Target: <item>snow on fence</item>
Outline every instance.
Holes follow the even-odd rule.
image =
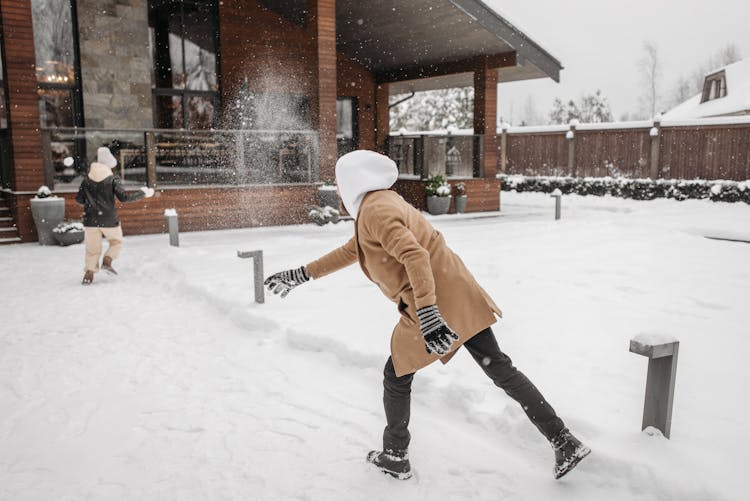
[[[606,177],[692,179],[721,179],[741,181],[750,179],[750,117],[720,117],[708,119],[661,121],[658,117],[653,121],[645,121],[598,124],[580,124],[573,122],[569,126],[505,127],[499,131],[499,171],[504,174],[534,176]]]

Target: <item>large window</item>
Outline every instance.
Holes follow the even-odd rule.
[[[5,56],[2,28],[2,23],[0,19],[0,188],[6,188],[10,187],[11,171],[11,164],[10,147],[8,129],[8,115],[7,98],[5,80],[5,66],[4,62]]]
[[[31,0],[36,62],[36,71],[40,111],[40,119],[42,127],[62,127],[83,126],[83,109],[80,88],[80,73],[78,61],[77,35],[74,0]]]
[[[154,64],[153,72],[154,92],[154,121],[157,128],[207,129],[214,126],[218,119],[219,105],[217,0],[149,0],[149,25]]]

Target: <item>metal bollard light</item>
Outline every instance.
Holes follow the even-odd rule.
[[[170,245],[173,246],[179,247],[179,232],[178,217],[177,213],[175,209],[165,209],[164,214],[167,220],[168,226]]]
[[[679,345],[679,341],[670,337],[638,336],[630,341],[629,351],[638,354],[645,356],[649,358],[642,425],[642,430],[649,426],[653,426],[661,431],[666,438],[670,438],[673,403]]]
[[[253,258],[253,278],[255,302],[260,304],[264,303],[264,289],[263,282],[264,278],[263,273],[263,254],[262,250],[258,250],[254,251],[236,251],[239,258]]]
[[[556,199],[555,202],[555,220],[559,220],[561,217],[561,201],[562,193],[560,189],[556,188],[551,194],[550,196]]]

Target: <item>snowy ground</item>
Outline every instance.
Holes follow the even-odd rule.
[[[553,452],[514,402],[489,382],[465,352],[445,366],[436,363],[418,374],[414,381],[411,458],[416,477],[403,483],[375,471],[363,461],[367,451],[379,445],[383,424],[380,379],[396,310],[355,266],[293,291],[288,298],[268,297],[265,305],[253,304],[250,282],[251,261],[236,258],[237,250],[264,249],[266,273],[304,264],[345,241],[353,231],[352,222],[322,227],[311,225],[181,234],[181,248],[169,248],[167,235],[127,237],[117,278],[98,273],[93,286],[81,287],[83,246],[49,247],[30,244],[0,247],[0,271],[4,293],[0,323],[0,499],[5,500],[366,500],[746,500],[749,357],[747,306],[750,278],[750,244],[703,238],[715,236],[750,240],[750,207],[744,204],[662,200],[642,202],[609,198],[564,197],[563,220],[553,221],[553,200],[542,194],[503,193],[503,213],[431,218],[506,314],[495,327],[501,346],[542,391],[571,428],[595,451],[572,474],[557,482],[552,477]],[[628,352],[629,339],[639,334],[668,334],[681,340],[671,440],[640,432],[647,359]]]

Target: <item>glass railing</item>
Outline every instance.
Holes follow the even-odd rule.
[[[177,130],[167,129],[125,130],[81,128],[42,129],[45,172],[45,181],[57,190],[77,186],[87,171],[89,164],[96,160],[97,149],[102,146],[108,146],[118,162],[113,171],[127,184],[158,186],[176,186],[312,183],[319,180],[318,133],[310,130]]]
[[[430,176],[439,174],[451,178],[462,178],[481,177],[481,153],[482,135],[470,134],[405,134],[389,136],[387,149],[389,157],[395,161],[399,169],[399,177],[406,178],[425,179]]]

